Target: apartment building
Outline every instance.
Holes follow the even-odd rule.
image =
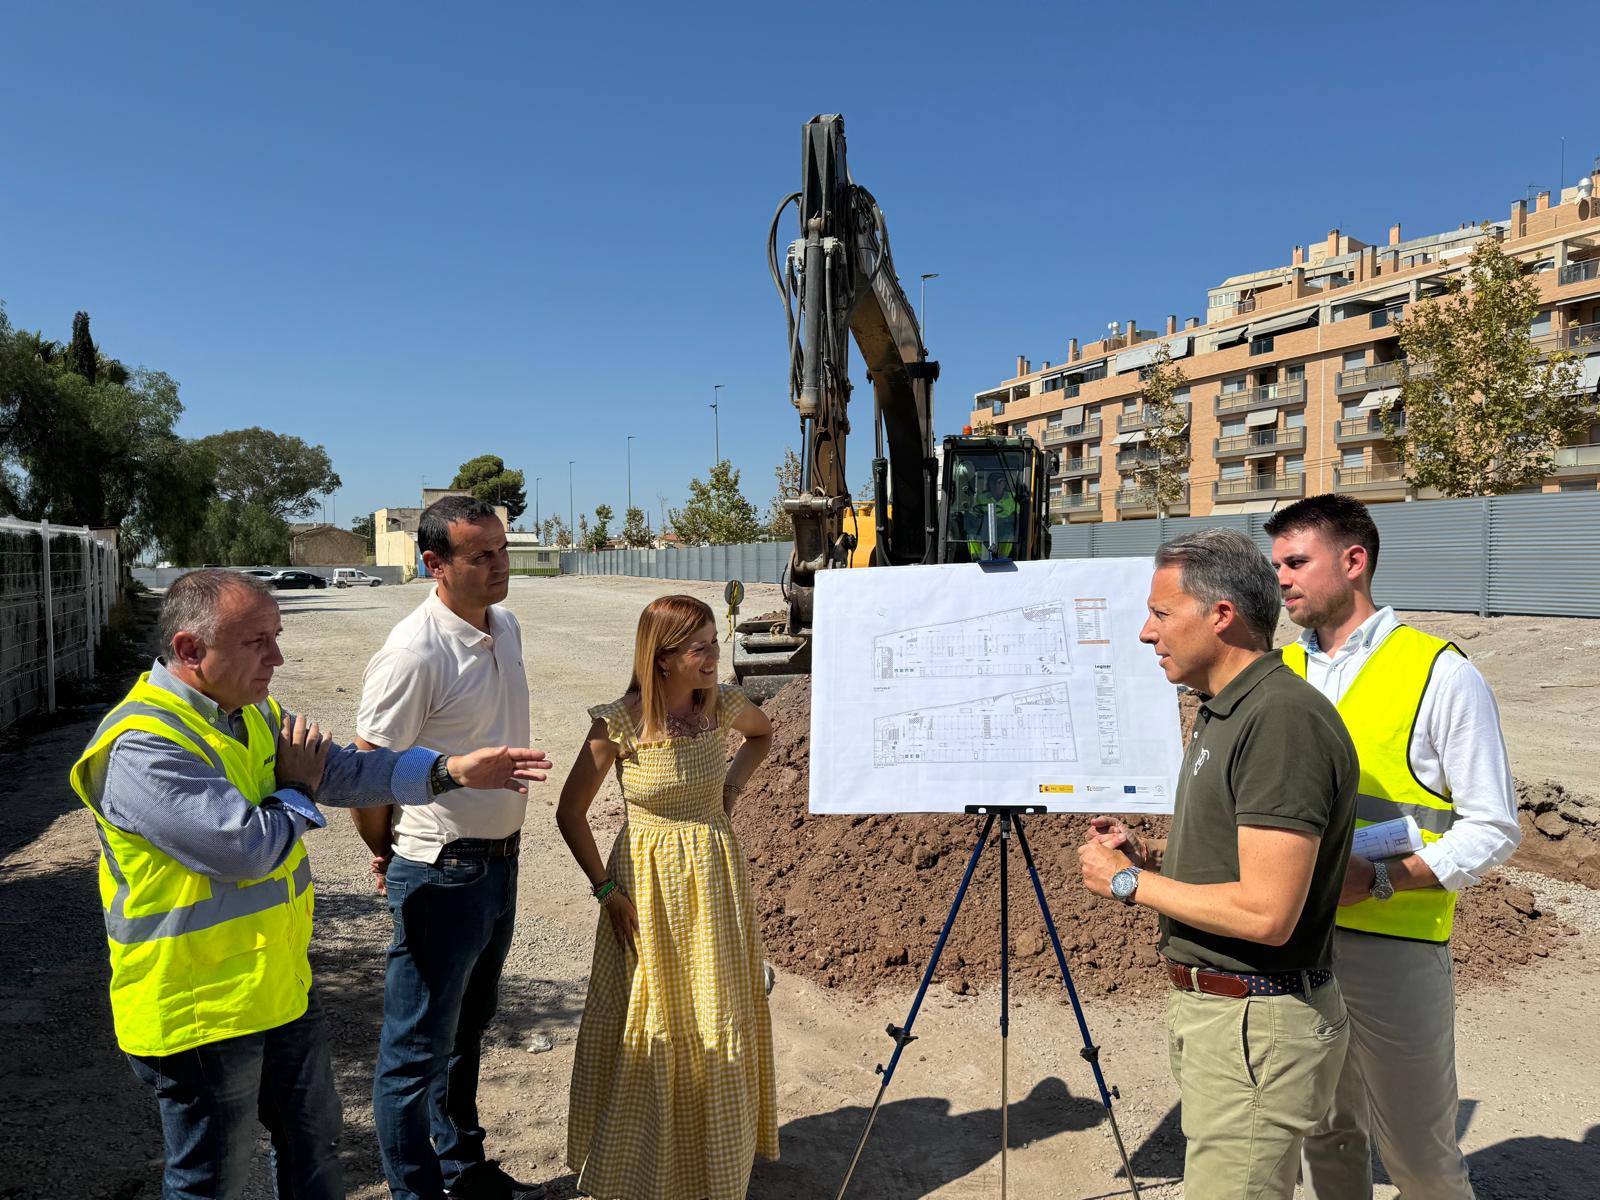
[[[1600,166],[1553,202],[1549,192],[1512,204],[1509,219],[1493,223],[1487,236],[1477,224],[1407,241],[1393,225],[1384,246],[1367,244],[1334,229],[1320,245],[1293,248],[1288,265],[1231,277],[1207,293],[1206,319],[1168,317],[1162,331],[1113,322],[1104,337],[1084,345],[1071,338],[1064,360],[1036,368],[1019,356],[1013,376],[974,398],[972,423],[990,422],[1002,433],[1027,433],[1061,455],[1050,504],[1056,522],[1133,519],[1157,515],[1135,486],[1132,471],[1147,450],[1140,377],[1164,345],[1189,382],[1178,398],[1189,416],[1190,460],[1185,498],[1168,513],[1197,516],[1270,510],[1305,495],[1338,490],[1372,503],[1436,497],[1407,487],[1377,412],[1381,404],[1397,396],[1405,365],[1391,323],[1417,301],[1442,294],[1483,236],[1496,237],[1539,287],[1540,311],[1531,331],[1538,345],[1583,353],[1581,389],[1592,396],[1600,385]],[[1600,484],[1600,413],[1557,457],[1554,473],[1538,491],[1595,491]]]

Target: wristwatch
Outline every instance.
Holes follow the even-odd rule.
[[[1129,905],[1133,905],[1141,871],[1140,868],[1131,866],[1119,870],[1111,878],[1110,884],[1113,897]]]
[[[457,789],[462,786],[451,775],[448,769],[449,756],[440,753],[435,760],[430,770],[429,777],[430,794],[436,796]]]
[[[1375,879],[1370,893],[1373,900],[1385,901],[1393,897],[1395,889],[1390,879],[1386,863],[1379,861],[1374,863]]]

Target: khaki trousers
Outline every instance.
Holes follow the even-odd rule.
[[[1307,1200],[1370,1200],[1372,1189],[1371,1155],[1374,1142],[1401,1200],[1473,1200],[1474,1194],[1456,1135],[1458,1096],[1455,1062],[1453,969],[1448,947],[1338,929],[1335,938],[1335,971],[1349,1010],[1351,1032],[1349,1050],[1330,1113],[1306,1141],[1304,1148],[1304,1189]]]
[[[1226,998],[1171,989],[1168,1008],[1169,1054],[1181,1097],[1181,1125],[1187,1141],[1184,1181],[1184,1200],[1291,1200],[1295,1185],[1303,1139],[1330,1107],[1346,1049],[1348,1021],[1337,981],[1316,989],[1309,1000],[1299,996]]]

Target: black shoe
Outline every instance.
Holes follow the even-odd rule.
[[[447,1193],[448,1200],[541,1200],[549,1194],[545,1186],[518,1182],[501,1168],[497,1160],[490,1160],[474,1165],[460,1175]]]

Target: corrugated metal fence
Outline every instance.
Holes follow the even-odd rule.
[[[566,552],[561,555],[561,574],[614,575],[683,580],[720,581],[737,578],[749,583],[779,583],[791,556],[791,542],[768,542],[735,545],[692,547],[667,550],[638,549],[591,552]]]
[[[1600,617],[1600,493],[1557,493],[1372,505],[1381,540],[1375,599],[1402,609],[1511,614]],[[738,577],[748,582],[780,583],[791,551],[789,542],[666,550],[628,550],[561,554],[562,574],[601,574],[717,581]],[[1052,557],[1147,557],[1164,541],[1197,529],[1224,526],[1245,531],[1267,552],[1271,541],[1262,528],[1271,514],[1258,514],[1061,525],[1052,527]]]
[[[1374,599],[1401,609],[1513,614],[1600,617],[1600,494],[1557,493],[1384,504],[1370,507],[1381,540]],[[1164,541],[1198,529],[1223,526],[1245,531],[1267,552],[1271,543],[1263,528],[1271,513],[1055,526],[1052,530],[1052,557],[1149,556]]]
[[[0,729],[32,711],[55,711],[57,680],[94,674],[95,644],[116,601],[119,571],[117,550],[96,538],[90,530],[0,518]]]

